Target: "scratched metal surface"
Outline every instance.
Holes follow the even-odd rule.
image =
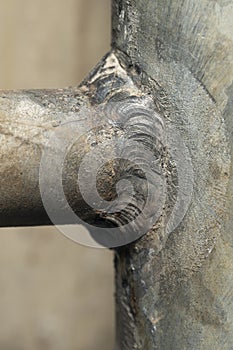
[[[230,165],[230,156],[232,152],[232,95],[233,65],[232,24],[233,6],[231,1],[153,1],[118,0],[113,3],[113,47],[119,50],[117,55],[128,71],[141,70],[141,76],[134,81],[152,93],[156,104],[161,105],[161,112],[176,125],[190,150],[195,175],[194,192],[191,205],[183,221],[171,234],[159,254],[152,234],[145,236],[141,241],[126,248],[119,249],[116,254],[117,314],[119,349],[162,349],[167,350],[189,349],[196,350],[225,349],[229,350],[233,348],[232,257],[232,172]]]
[[[153,100],[154,108],[169,125],[176,127],[190,152],[194,175],[194,190],[191,203],[184,219],[174,231],[167,236],[161,219],[141,241],[117,250],[116,255],[117,321],[118,345],[121,350],[136,349],[219,349],[231,349],[233,324],[231,299],[232,277],[231,223],[228,219],[232,205],[232,194],[230,164],[232,119],[232,34],[231,18],[232,6],[230,2],[199,1],[194,3],[190,1],[124,1],[113,1],[113,45],[115,65],[109,66],[105,73],[113,68],[113,76],[117,78],[119,70],[124,75],[123,84],[119,89],[140,96],[148,96]],[[36,106],[36,113],[41,129],[47,119],[56,125],[59,102],[50,105],[46,91],[12,94],[8,100],[4,97],[2,116],[7,119],[6,112],[9,108],[9,103],[21,107],[15,115],[17,120],[29,117],[20,103],[26,96],[27,104]],[[66,98],[68,111],[72,111],[74,98],[79,99],[81,105],[96,103],[104,103],[112,86],[106,78],[106,89],[100,86],[101,94],[95,93],[98,79],[94,79],[94,83],[89,86],[87,80],[80,90],[58,91],[51,95],[52,99]],[[33,180],[26,183],[36,185],[37,191],[30,189],[29,193],[20,185],[18,190],[21,197],[24,192],[30,207],[32,202],[39,210],[42,220],[46,220],[40,201],[38,189],[38,170],[35,177],[27,173],[27,163],[22,164],[23,174],[14,178],[22,182],[23,175]],[[168,189],[168,198],[178,198],[180,183],[176,187],[176,174],[167,173]],[[8,142],[7,152],[2,152],[6,160],[12,149],[17,153],[17,148]],[[103,74],[104,60],[96,69],[94,77]],[[169,216],[171,202],[167,201],[162,218]],[[41,104],[49,109],[49,113],[39,113],[38,108]],[[9,215],[14,212],[12,203],[7,209]],[[176,138],[171,136],[172,145],[177,148]],[[2,177],[3,188],[8,186],[7,179]],[[34,162],[37,167],[40,159],[40,152]],[[9,139],[12,135],[4,131],[3,136]],[[22,133],[14,122],[14,131]],[[32,149],[25,142],[25,146],[31,154]],[[102,182],[104,194],[107,184]],[[79,146],[78,150],[84,150],[83,145]],[[34,218],[31,211],[28,218]],[[71,192],[72,203],[72,186],[68,186]],[[25,160],[29,156],[25,150]],[[188,173],[188,169],[184,167],[183,171]],[[22,159],[14,155],[13,159]],[[41,132],[42,138],[47,134]],[[126,86],[130,79],[130,87]],[[4,111],[4,103],[8,104]]]

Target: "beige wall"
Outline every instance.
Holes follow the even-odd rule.
[[[109,49],[110,37],[110,0],[0,0],[0,58],[1,62],[0,69],[0,88],[22,88],[55,87],[77,84],[102,55]]]
[[[23,229],[0,229],[0,350],[108,350],[113,348],[114,326],[113,281],[112,254],[108,251],[91,249],[77,245],[65,238],[54,229],[45,228]],[[110,37],[110,0],[0,0],[0,88],[16,89],[20,88],[61,87],[77,84],[109,48]]]

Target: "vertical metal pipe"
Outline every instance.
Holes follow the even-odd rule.
[[[174,134],[171,152],[172,163],[178,172],[171,178],[171,169],[167,169],[168,183],[167,200],[163,217],[142,239],[126,247],[117,249],[115,258],[116,276],[117,345],[119,349],[168,350],[193,349],[191,350],[231,349],[233,345],[233,307],[232,298],[233,282],[232,245],[232,185],[233,177],[231,165],[233,118],[233,29],[232,25],[233,7],[231,2],[203,0],[194,1],[146,0],[115,0],[112,5],[113,13],[112,44],[121,63],[130,74],[139,73],[135,81],[141,88],[153,97],[156,108],[164,118],[168,129],[173,126]],[[172,154],[177,145],[175,139],[183,140],[189,151],[193,172],[193,192],[188,195],[191,199],[186,215],[167,236],[166,225],[178,201],[186,199],[179,190],[184,184],[184,175],[189,169],[179,164],[183,158],[174,158]]]

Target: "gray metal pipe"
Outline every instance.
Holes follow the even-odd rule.
[[[117,339],[119,349],[168,350],[178,350],[182,349],[197,350],[223,349],[228,350],[233,349],[233,313],[232,292],[233,288],[232,239],[233,176],[231,163],[233,140],[232,136],[233,124],[233,5],[232,1],[192,0],[118,0],[113,2],[113,12],[112,45],[119,50],[118,55],[129,72],[139,72],[138,84],[154,97],[155,104],[167,123],[171,123],[189,149],[194,175],[193,191],[190,206],[179,226],[164,238],[164,221],[160,223],[139,241],[129,246],[116,250],[116,289]],[[184,180],[177,176],[178,180],[167,183],[170,195],[165,208],[167,220],[175,203],[181,197],[177,194]],[[186,174],[188,170],[184,164],[180,174]],[[174,184],[173,190],[168,186]]]
[[[63,90],[13,91],[2,91],[0,97],[0,171],[0,226],[14,226],[41,225],[50,224],[50,221],[43,206],[39,186],[39,171],[42,154],[46,147],[49,135],[60,123],[70,120],[69,112],[72,111],[82,98],[78,89],[67,89]]]
[[[136,192],[132,206],[118,215],[101,215],[85,202],[77,186],[77,171],[85,154],[100,144],[102,139],[114,140],[116,134],[120,137],[133,138],[156,154],[156,160],[162,167],[167,183],[166,201],[162,204],[162,214],[157,222],[141,240],[116,250],[116,281],[117,345],[120,350],[137,349],[149,350],[212,349],[231,349],[233,345],[233,307],[231,294],[233,289],[232,234],[233,179],[231,161],[233,143],[232,139],[233,87],[233,39],[232,25],[233,7],[231,1],[193,0],[180,1],[152,0],[114,0],[113,5],[112,38],[113,52],[103,60],[79,88],[47,91],[2,92],[0,98],[0,137],[1,141],[0,196],[0,226],[49,224],[50,220],[43,206],[40,188],[40,167],[44,152],[51,149],[50,136],[62,124],[71,125],[74,120],[81,130],[89,130],[76,143],[64,163],[64,191],[73,209],[86,220],[95,221],[98,217],[118,225],[127,223],[143,210],[146,193],[144,174],[134,167],[134,171],[126,164],[116,167],[111,161],[99,175],[99,191],[108,201],[115,198],[117,181],[134,174]],[[180,139],[189,151],[194,175],[190,204],[185,216],[179,222],[178,217],[186,200],[184,189],[189,181],[187,162],[182,163],[184,154],[177,152]],[[120,110],[124,109],[129,101],[143,110],[141,118],[133,113],[129,122],[125,113],[111,113],[109,118],[102,120],[99,107],[117,104]],[[169,130],[171,151],[157,142],[159,120],[163,120]],[[51,157],[51,168],[55,173],[48,177],[48,198],[57,199],[52,189],[56,184],[58,167],[54,167]],[[171,215],[173,222],[178,220],[179,224],[170,231],[165,229]],[[55,142],[51,147],[55,157],[61,151],[60,144]],[[159,176],[153,184],[155,171],[149,173],[152,185],[159,184]],[[109,154],[116,155],[115,145],[109,148]],[[59,209],[66,211],[66,205],[61,200]],[[149,207],[149,214],[156,206],[155,200]],[[138,150],[136,146],[129,151],[136,154]],[[103,154],[97,151],[96,162]],[[84,190],[91,187],[87,180]],[[64,135],[64,140],[69,139],[69,133]],[[91,111],[91,117],[82,111]],[[98,128],[102,122],[105,128]],[[145,162],[142,156],[139,163]],[[150,106],[145,103],[149,98]]]

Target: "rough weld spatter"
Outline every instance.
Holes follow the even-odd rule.
[[[56,224],[60,217],[65,213],[63,207],[67,208],[66,215],[72,217],[72,222],[85,224],[97,244],[106,247],[117,247],[128,244],[138,239],[156,225],[161,229],[155,229],[159,251],[170,233],[182,220],[192,195],[192,168],[187,149],[177,136],[176,149],[177,154],[170,150],[171,132],[173,138],[176,133],[167,127],[164,118],[157,110],[152,98],[136,86],[132,79],[121,66],[114,53],[109,53],[80,87],[80,91],[88,102],[86,108],[80,108],[78,121],[87,118],[87,124],[80,131],[80,123],[65,123],[56,130],[49,141],[51,145],[59,143],[60,152],[54,153],[49,146],[43,155],[40,170],[40,187],[44,206],[52,222]],[[87,207],[84,218],[76,204],[72,205],[73,191],[70,190],[70,179],[77,173],[78,192],[82,195],[84,203],[80,207]],[[182,163],[190,171],[184,176],[189,178],[178,188],[179,167],[174,162],[180,152],[183,159]],[[54,182],[53,191],[47,193],[46,188],[47,184],[46,179],[58,176]],[[83,154],[79,151],[77,156],[77,145],[75,140],[84,140],[85,145]],[[89,244],[84,241],[80,241],[80,235],[75,236],[61,231],[74,240],[83,244]],[[55,173],[51,165],[51,161],[56,164],[56,169],[63,169]],[[179,197],[181,193],[189,199],[182,198],[182,208]],[[89,213],[89,219],[85,220]],[[75,211],[76,221],[73,214]]]
[[[159,84],[149,81],[151,89],[148,89],[148,77],[129,62],[127,56],[118,51],[108,54],[81,86],[81,90],[84,91],[93,105],[99,104],[101,109],[107,113],[110,123],[114,123],[114,114],[116,119],[114,125],[121,129],[128,139],[135,140],[152,152],[154,156],[154,161],[147,165],[152,179],[156,179],[158,184],[158,179],[154,174],[160,174],[166,194],[159,206],[154,197],[150,199],[150,213],[160,213],[159,217],[152,225],[149,237],[153,239],[153,246],[156,253],[165,245],[168,235],[180,225],[189,207],[189,214],[187,220],[195,220],[195,214],[205,217],[205,227],[200,227],[201,223],[194,229],[197,231],[199,256],[205,256],[209,254],[218,235],[224,203],[224,199],[228,178],[229,160],[227,154],[227,146],[223,123],[221,117],[214,108],[213,101],[196,81],[197,89],[204,92],[203,113],[198,115],[194,114],[196,119],[192,118],[188,119],[189,115],[185,114],[185,110],[180,111],[173,106],[173,102]],[[120,224],[130,221],[142,208],[145,203],[145,194],[136,196],[136,202],[130,207],[138,209],[122,211],[119,216],[117,209],[114,215],[106,215],[108,219]],[[218,172],[213,172],[207,177],[207,168],[212,167],[210,163],[206,164],[207,154],[210,150],[214,154],[222,154],[218,159]],[[118,173],[118,180],[126,177],[130,171],[121,167],[122,173]],[[207,127],[206,115],[215,121]],[[204,143],[202,149],[198,150],[197,140]],[[214,192],[207,190],[213,186],[218,190]],[[194,236],[193,232],[186,237]],[[203,128],[196,127],[203,124]],[[204,192],[200,188],[206,188]],[[195,105],[192,111],[195,112]],[[156,164],[155,169],[152,164]],[[196,186],[197,182],[201,186]]]
[[[80,124],[72,123],[61,125],[53,134],[48,144],[54,145],[59,142],[59,146],[63,151],[56,154],[52,152],[50,146],[43,155],[40,172],[40,184],[43,203],[52,222],[56,223],[61,215],[64,215],[64,210],[60,210],[56,203],[64,203],[62,207],[68,208],[65,215],[74,217],[73,211],[77,217],[71,220],[86,225],[96,243],[106,247],[117,247],[128,244],[138,239],[152,229],[156,236],[157,252],[163,247],[169,235],[181,222],[189,206],[192,197],[193,181],[193,171],[189,152],[178,132],[159,112],[153,99],[148,93],[137,87],[128,73],[123,69],[114,53],[110,53],[80,87],[80,91],[90,103],[84,108],[80,109],[78,120],[88,118],[88,124],[80,131]],[[76,173],[78,168],[77,181],[78,189],[85,203],[80,207],[89,206],[85,214],[90,211],[89,222],[81,215],[77,207],[72,206],[72,197],[69,201],[70,179]],[[83,155],[77,155],[75,140],[84,139],[87,146]],[[46,179],[56,175],[54,190],[47,194],[46,189]],[[56,169],[62,169],[53,176],[50,161],[56,162]],[[72,232],[72,239],[83,244],[88,243],[80,241],[79,234],[75,239]],[[68,186],[65,180],[69,179]],[[90,140],[96,139],[94,143]]]

